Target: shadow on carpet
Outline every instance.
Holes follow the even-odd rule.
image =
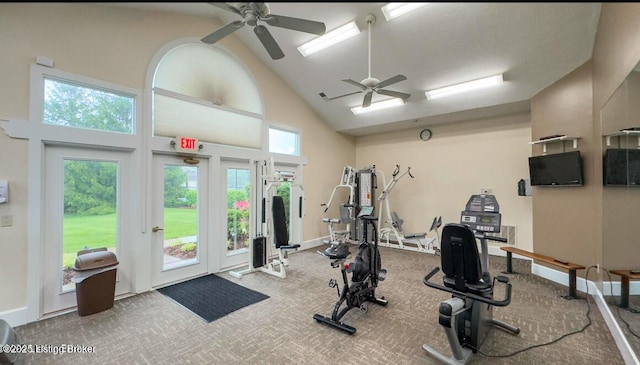
[[[237,284],[213,274],[193,279],[180,283],[158,289],[157,291],[171,299],[200,317],[204,320],[209,323],[226,315],[234,311],[269,298],[269,296]]]

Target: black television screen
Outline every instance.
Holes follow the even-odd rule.
[[[530,180],[532,186],[578,186],[583,185],[583,176],[582,159],[579,151],[568,152],[529,157],[529,162]]]
[[[640,186],[640,150],[636,149],[607,149],[605,153],[603,164],[604,170],[603,176],[604,178],[604,185],[609,186]]]

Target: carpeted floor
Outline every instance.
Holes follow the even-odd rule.
[[[271,298],[238,310],[210,323],[206,323],[160,293],[153,291],[116,301],[112,309],[82,318],[75,312],[15,328],[23,344],[62,344],[95,346],[95,353],[52,354],[29,354],[25,359],[27,364],[318,364],[438,364],[421,349],[424,343],[446,354],[450,354],[448,344],[438,320],[438,304],[449,297],[447,293],[427,287],[422,283],[423,276],[432,268],[440,265],[439,256],[381,247],[382,266],[388,270],[387,278],[378,287],[378,296],[385,296],[389,303],[385,308],[371,304],[367,313],[353,309],[342,320],[357,328],[357,334],[349,335],[313,320],[314,313],[329,315],[337,299],[336,289],[327,286],[331,278],[340,279],[340,270],[331,268],[329,259],[309,250],[291,254],[286,279],[280,279],[260,272],[246,275],[240,280],[222,272],[222,277],[265,294]],[[564,300],[561,296],[566,294],[567,288],[530,274],[529,261],[514,260],[514,270],[525,274],[509,275],[513,286],[512,305],[494,309],[494,317],[520,327],[521,333],[517,337],[495,328],[489,335],[481,351],[489,355],[507,355],[529,347],[550,342],[569,332],[580,331],[589,321],[586,315],[590,308],[591,325],[583,331],[546,346],[540,346],[509,357],[488,357],[476,353],[470,364],[625,364],[593,299]],[[491,274],[495,276],[505,269],[504,257],[490,257]]]

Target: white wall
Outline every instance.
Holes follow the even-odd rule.
[[[517,181],[529,178],[528,158],[531,154],[531,134],[529,113],[506,117],[465,122],[450,126],[440,125],[429,127],[433,133],[432,139],[426,142],[419,139],[419,129],[356,138],[356,157],[357,169],[374,163],[377,171],[383,171],[388,181],[396,164],[404,171],[409,166],[415,178],[403,177],[390,195],[391,210],[395,210],[404,221],[403,232],[426,232],[435,216],[442,215],[443,223],[460,222],[460,214],[471,194],[480,194],[482,188],[490,188],[500,204],[503,225],[515,225],[517,229],[517,246],[528,250],[532,250],[532,204],[530,196],[517,196]]]

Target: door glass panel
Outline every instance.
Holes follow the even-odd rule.
[[[84,249],[100,248],[104,247],[116,254],[117,242],[117,198],[118,162],[64,159],[64,163],[63,246],[61,262],[63,273],[62,291],[67,291],[75,289],[75,284],[71,282],[77,252]]]
[[[164,241],[163,270],[169,270],[175,268],[197,263],[198,259],[198,166],[164,165]]]
[[[233,254],[247,251],[249,246],[250,212],[250,169],[227,168],[227,254]]]

